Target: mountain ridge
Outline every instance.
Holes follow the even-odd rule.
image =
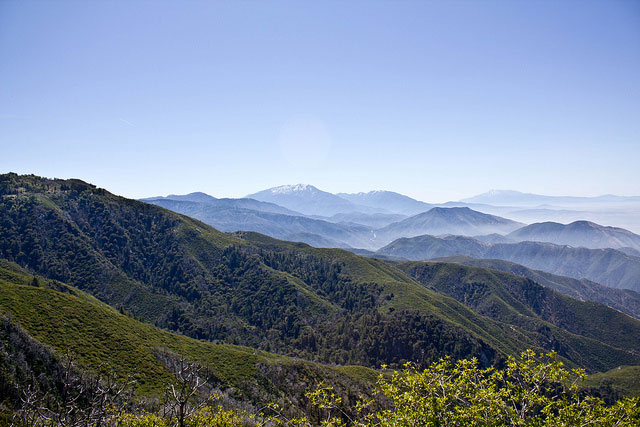
[[[455,255],[464,255],[476,258],[497,259],[513,262],[527,267],[577,279],[586,278],[606,286],[636,290],[640,290],[640,259],[614,249],[594,249],[557,245],[551,243],[526,241],[514,243],[484,243],[476,239],[464,236],[441,238],[434,236],[424,235],[411,238],[398,239],[376,252],[381,254],[412,260],[422,260]]]
[[[608,194],[604,195],[590,197],[570,196],[550,196],[511,190],[488,190],[490,191],[477,195],[459,200],[462,202],[475,203],[483,203],[503,205],[503,204],[510,205],[538,206],[546,203],[551,204],[580,204],[610,202],[640,202],[640,196],[620,196]]]
[[[506,237],[516,241],[539,241],[548,242],[560,245],[580,246],[593,249],[608,248],[617,249],[627,247],[640,250],[640,235],[635,234],[628,230],[618,227],[604,226],[588,221],[581,220],[566,224],[551,222],[534,223],[511,232]]]
[[[0,178],[0,255],[51,278],[68,282],[90,292],[119,309],[130,311],[145,321],[191,337],[245,345],[329,363],[377,366],[382,363],[398,365],[410,360],[424,364],[448,354],[455,358],[474,356],[487,366],[526,348],[557,349],[563,357],[592,371],[609,369],[618,363],[639,364],[640,358],[612,336],[601,341],[552,326],[542,335],[536,328],[546,321],[532,318],[531,323],[489,317],[420,283],[392,264],[336,249],[316,249],[300,243],[285,242],[252,232],[225,234],[203,223],[155,206],[117,196],[79,181],[50,180],[8,174]],[[496,275],[484,274],[481,281],[499,280]],[[507,276],[511,282],[527,285],[515,276]],[[586,306],[577,302],[573,309],[586,310]],[[442,267],[453,274],[460,267]],[[501,281],[488,286],[504,286]]]
[[[502,234],[520,228],[522,224],[508,219],[475,211],[467,207],[455,207],[451,208],[435,207],[425,212],[376,230],[377,239],[384,244],[392,241],[400,237],[413,237],[427,234],[478,235],[494,233]]]
[[[337,193],[336,195],[356,204],[387,210],[396,213],[411,216],[431,209],[434,205],[417,200],[405,195],[395,192],[383,190],[375,190],[370,192],[348,193]]]
[[[390,213],[384,210],[358,205],[331,193],[320,190],[312,185],[304,184],[298,184],[296,185],[285,185],[271,188],[247,195],[246,198],[254,199],[265,202],[270,202],[307,215],[312,215],[331,216],[336,214],[356,212],[369,213]]]

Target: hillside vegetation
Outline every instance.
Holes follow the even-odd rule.
[[[120,378],[134,378],[137,392],[142,395],[161,396],[166,386],[175,380],[173,372],[165,362],[166,354],[185,357],[207,369],[209,385],[226,393],[231,399],[261,405],[271,402],[279,402],[299,410],[306,404],[302,394],[306,387],[323,381],[333,384],[345,397],[367,391],[376,375],[365,368],[337,368],[280,356],[245,347],[201,341],[164,331],[131,318],[84,293],[61,283],[33,277],[7,262],[0,264],[0,314],[10,317],[4,319],[6,334],[0,342],[0,349],[26,347],[16,339],[22,328],[29,336],[22,341],[32,339],[47,346],[37,351],[47,363],[35,362],[36,377],[51,372],[50,377],[55,380],[53,373],[61,370],[55,358],[68,353],[83,369],[99,374],[115,373]],[[15,372],[3,381],[3,386],[11,390],[30,378],[19,373],[19,360],[35,360],[33,356],[7,359],[0,373]],[[53,366],[44,371],[41,366]]]
[[[640,293],[627,289],[617,289],[604,286],[586,279],[577,279],[556,275],[539,270],[530,269],[522,265],[506,261],[494,259],[480,259],[459,255],[433,259],[436,261],[488,268],[502,271],[531,279],[537,283],[555,290],[561,293],[577,299],[598,302],[619,310],[640,319]]]
[[[148,204],[116,196],[78,180],[49,180],[37,177],[11,174],[0,176],[0,256],[46,278],[62,281],[89,293],[100,300],[143,321],[193,338],[241,345],[326,363],[400,366],[409,360],[426,365],[448,354],[455,358],[477,357],[484,366],[495,364],[525,349],[556,350],[567,360],[590,371],[606,370],[622,364],[640,364],[634,344],[593,332],[606,329],[605,320],[581,318],[584,303],[565,303],[562,313],[550,312],[549,316],[576,318],[574,325],[549,323],[546,317],[530,323],[492,314],[429,283],[420,282],[395,265],[335,249],[315,249],[304,244],[284,242],[255,233],[224,234],[196,220]],[[491,274],[478,274],[477,287],[503,289],[508,283]],[[445,264],[440,273],[453,279],[471,268]],[[637,322],[626,322],[627,332],[632,338],[640,327]],[[598,306],[608,316],[607,308]]]

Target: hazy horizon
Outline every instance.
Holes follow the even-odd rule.
[[[238,197],[279,185],[307,183],[329,192],[395,191],[425,202],[437,203],[466,198],[497,188],[554,196],[640,195],[640,72],[640,3],[623,1],[507,2],[268,2],[71,2],[3,1],[0,5],[0,145],[0,171],[82,179],[119,195],[136,198],[201,191],[216,197]]]

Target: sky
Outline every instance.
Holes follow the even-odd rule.
[[[0,0],[0,172],[31,173],[47,177],[79,178],[120,195],[135,198],[202,191],[217,197],[239,197],[276,185],[306,183],[333,193],[391,189],[427,202],[456,200],[494,189],[511,189],[540,194],[590,196],[603,194],[640,195],[640,1],[290,1],[26,1]]]

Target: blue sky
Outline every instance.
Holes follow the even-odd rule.
[[[640,1],[622,1],[314,2],[2,1],[0,12],[0,170],[85,180],[118,194],[134,197],[203,191],[219,197],[237,197],[279,184],[310,183],[328,191],[395,190],[429,202],[460,199],[497,187],[554,195],[640,194]]]

